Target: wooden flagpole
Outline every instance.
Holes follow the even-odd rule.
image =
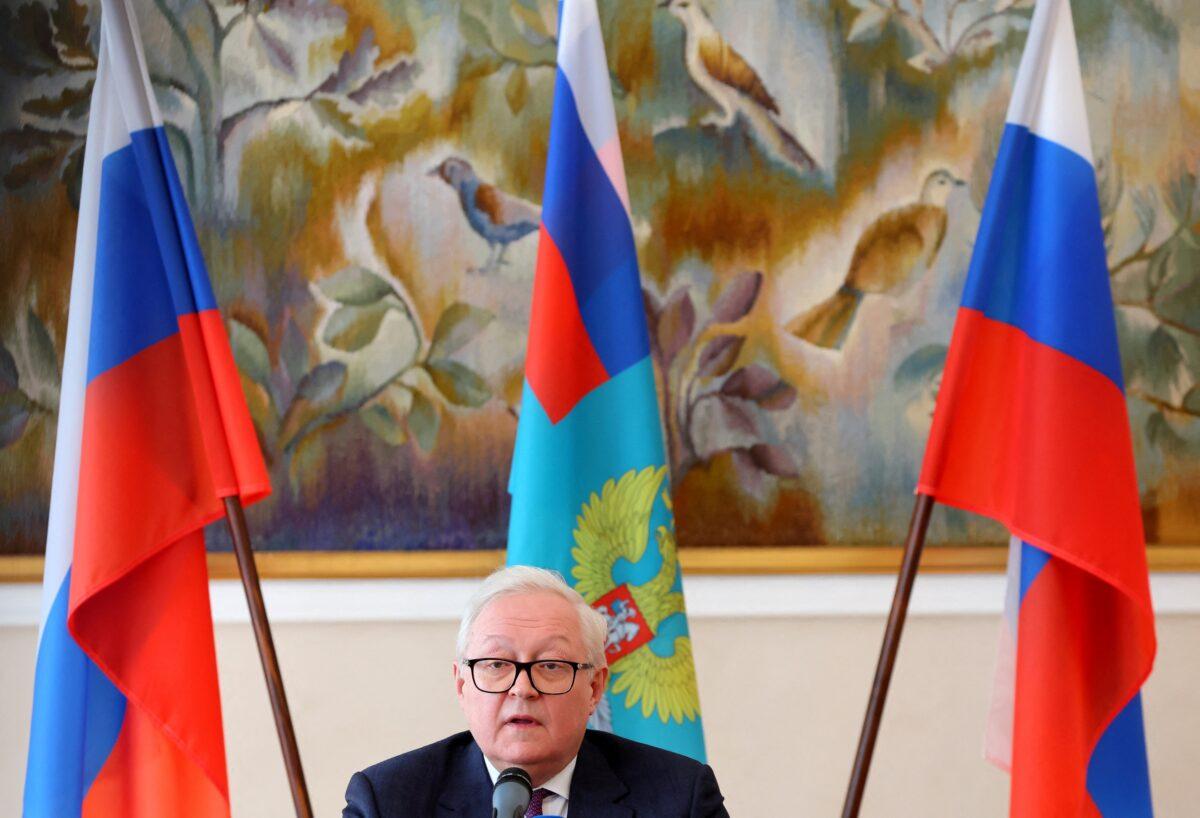
[[[239,496],[224,497],[227,519],[232,536],[240,574],[249,607],[251,619],[271,702],[297,818],[312,818],[313,814],[282,679],[268,620],[243,508]]]
[[[905,549],[868,704],[842,814],[843,818],[857,818],[863,795],[884,706],[924,542],[931,511],[935,502],[931,496],[918,492],[905,545]]]

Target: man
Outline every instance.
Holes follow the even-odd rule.
[[[470,730],[356,772],[349,783],[343,818],[405,818],[449,815],[491,817],[491,790],[500,770],[513,766],[526,770],[536,791],[527,815],[558,815],[570,818],[653,818],[728,816],[711,768],[689,758],[605,733],[586,730],[586,722],[601,700],[609,674],[604,655],[606,621],[554,572],[526,566],[512,566],[493,573],[473,596],[461,622],[452,678]]]

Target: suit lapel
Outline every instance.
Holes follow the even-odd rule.
[[[612,769],[603,755],[585,737],[579,752],[578,761],[572,779],[569,800],[569,818],[636,818],[632,808],[616,803],[628,793],[628,789]],[[439,796],[438,815],[447,818],[490,818],[492,785],[477,744],[471,742],[448,761],[444,781],[453,783]]]
[[[476,743],[471,741],[448,761],[444,780],[450,785],[440,795],[438,805],[438,815],[460,818],[491,818],[492,786],[481,751]]]
[[[628,793],[628,789],[612,769],[603,755],[590,743],[585,735],[578,757],[578,761],[572,778],[568,806],[569,818],[633,818],[634,812],[629,807],[616,803]]]

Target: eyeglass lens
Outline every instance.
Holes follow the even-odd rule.
[[[541,693],[554,695],[566,693],[572,688],[576,672],[574,665],[562,661],[544,660],[531,663],[529,669],[530,677],[534,688]],[[516,664],[510,661],[498,659],[486,659],[474,662],[471,667],[474,683],[482,692],[499,693],[508,691],[515,683],[518,670]]]

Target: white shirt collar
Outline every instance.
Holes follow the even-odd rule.
[[[540,786],[552,792],[554,797],[547,797],[543,805],[544,814],[566,816],[566,810],[573,774],[577,761],[577,755],[561,770]],[[498,778],[499,772],[485,754],[484,759],[486,768],[493,785]]]

